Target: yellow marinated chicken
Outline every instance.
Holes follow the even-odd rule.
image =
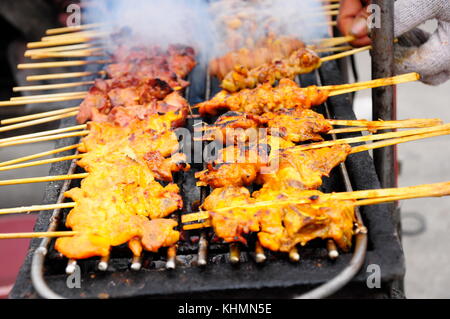
[[[288,79],[282,79],[276,88],[269,84],[262,84],[253,89],[245,89],[235,93],[230,93],[224,90],[215,95],[211,100],[203,102],[197,105],[202,116],[209,115],[217,115],[224,110],[228,110],[238,112],[244,112],[248,114],[260,115],[269,112],[273,112],[284,109],[301,108],[303,109],[322,104],[328,97],[328,91],[320,89],[316,86],[311,86],[304,88],[300,88],[295,82]]]
[[[289,252],[297,244],[304,245],[315,238],[333,239],[341,249],[348,250],[351,246],[351,240],[356,219],[354,213],[354,202],[350,200],[334,200],[329,197],[322,200],[322,193],[315,190],[281,192],[276,190],[270,192],[256,193],[251,197],[249,191],[242,187],[216,188],[205,200],[202,209],[209,212],[212,225],[216,234],[227,242],[241,242],[246,243],[245,235],[254,232],[258,232],[258,238],[262,246],[273,251]]]

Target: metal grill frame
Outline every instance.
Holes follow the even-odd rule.
[[[286,259],[271,260],[260,266],[252,261],[244,262],[237,267],[233,267],[228,263],[212,264],[203,269],[195,267],[180,267],[172,271],[158,271],[146,269],[136,272],[123,268],[118,271],[84,274],[82,280],[82,289],[71,290],[66,287],[66,274],[49,274],[45,261],[47,253],[51,252],[51,239],[33,239],[26,259],[10,297],[15,298],[36,298],[40,297],[52,298],[63,296],[70,298],[97,297],[106,293],[110,298],[129,297],[178,297],[194,295],[199,298],[222,297],[295,297],[308,292],[314,287],[321,287],[302,297],[353,296],[353,292],[358,290],[358,297],[390,297],[398,291],[396,288],[404,275],[404,261],[399,239],[396,233],[393,221],[386,204],[361,208],[362,219],[369,230],[367,238],[362,234],[355,237],[360,245],[354,254],[343,254],[335,261],[328,260],[325,249],[301,249],[301,253],[304,257],[299,264],[292,264]],[[367,152],[350,155],[345,164],[339,169],[347,190],[351,184],[355,190],[380,188],[372,160]],[[315,83],[319,77],[323,85],[339,84],[343,82],[337,62],[327,62],[314,74],[302,76],[301,81],[304,86]],[[341,119],[356,119],[352,110],[350,95],[330,97],[327,103],[328,110],[332,118]],[[56,227],[61,217],[61,212],[55,210],[49,219],[49,212],[41,212],[35,227],[35,231],[46,231]],[[44,203],[54,203],[62,200],[61,194],[72,182],[52,182],[47,185]],[[382,288],[372,291],[366,287],[367,267],[371,264],[378,264],[381,270]],[[72,162],[52,164],[50,175],[64,174],[75,168]],[[204,88],[195,86],[203,82],[194,81],[188,92],[190,102],[198,103],[194,98],[203,99],[200,93]],[[56,147],[61,147],[78,142],[74,138],[58,141]],[[74,118],[61,121],[61,127],[75,124]],[[204,76],[206,70],[196,69],[192,76]],[[369,243],[366,255],[365,243],[367,239]],[[345,137],[358,136],[356,132]],[[337,292],[343,286],[347,284],[346,289]]]

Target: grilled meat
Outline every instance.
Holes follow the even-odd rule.
[[[223,110],[229,110],[237,112],[244,112],[248,114],[260,115],[264,113],[287,109],[299,108],[303,109],[322,104],[328,98],[328,92],[315,86],[311,86],[304,88],[300,88],[295,82],[288,79],[282,79],[277,87],[273,87],[269,84],[263,84],[258,86],[254,89],[245,89],[239,92],[231,93],[224,90],[215,95],[211,100],[198,104],[200,115],[216,115]]]
[[[278,60],[274,60],[269,63],[262,64],[252,69],[250,69],[241,65],[236,65],[233,70],[228,73],[224,78],[221,84],[222,88],[230,92],[235,92],[247,88],[253,88],[257,86],[257,84],[264,84],[266,83],[272,85],[278,80],[285,79],[294,79],[296,75],[309,73],[314,70],[320,67],[320,58],[311,50],[304,48],[293,52],[288,58]]]

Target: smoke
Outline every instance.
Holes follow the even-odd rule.
[[[251,46],[251,44],[271,33],[281,36],[291,36],[307,42],[312,39],[326,36],[326,21],[324,16],[320,14],[321,2],[316,0],[221,0],[215,1],[197,0],[91,0],[85,2],[86,11],[84,16],[88,22],[103,22],[112,30],[117,30],[123,27],[129,27],[134,35],[132,40],[139,39],[140,44],[154,44],[164,47],[170,44],[178,43],[193,46],[199,54],[198,58],[201,63],[206,63],[211,58],[223,55],[229,51]]]

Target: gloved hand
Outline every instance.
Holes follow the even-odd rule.
[[[395,46],[396,73],[419,72],[422,77],[422,82],[433,85],[437,85],[446,81],[450,78],[450,0],[396,0],[395,5],[395,36],[400,38],[399,44]],[[367,23],[362,22],[364,18],[368,15],[360,0],[343,0],[341,4],[341,13],[338,20],[338,26],[345,35],[354,34],[358,39],[352,43],[356,46],[360,46],[370,44],[370,38],[367,37],[368,33]],[[401,40],[402,35],[409,34],[408,32],[424,22],[432,19],[438,19],[438,28],[432,35],[422,32],[426,36],[421,36],[422,40],[410,46],[404,46]],[[367,4],[366,0],[363,4]]]

